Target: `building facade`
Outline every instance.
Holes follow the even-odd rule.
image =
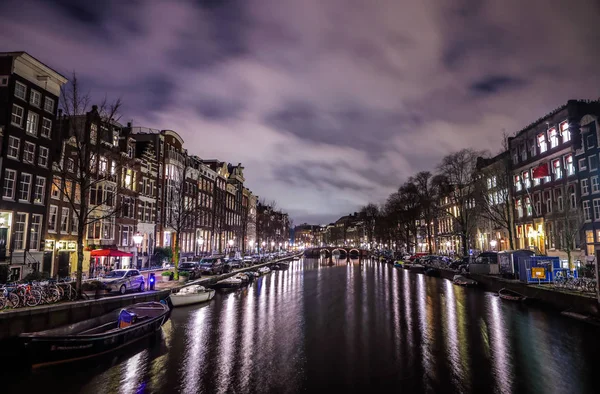
[[[0,264],[9,264],[9,279],[18,280],[31,272],[42,269],[44,238],[48,216],[47,209],[49,190],[52,178],[53,128],[56,121],[58,105],[61,87],[68,81],[65,77],[25,52],[0,53],[0,132],[1,136],[0,173],[0,183],[2,187],[2,197],[0,201]]]

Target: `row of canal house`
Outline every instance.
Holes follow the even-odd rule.
[[[182,137],[175,131],[135,127],[103,119],[98,108],[94,106],[84,115],[74,117],[58,113],[60,90],[68,79],[25,52],[0,53],[0,183],[3,189],[0,204],[0,264],[8,266],[10,279],[18,279],[33,271],[40,270],[54,276],[65,277],[76,269],[77,236],[81,207],[81,168],[85,168],[89,181],[86,188],[91,218],[84,231],[84,274],[92,276],[109,269],[150,266],[155,247],[173,247],[177,229],[182,260],[192,259],[209,253],[242,250],[256,237],[256,197],[244,185],[243,166],[214,160],[204,160],[187,152]],[[173,201],[180,191],[187,206],[199,207],[174,227],[177,208]],[[82,137],[89,148],[86,155],[77,149],[77,139]]]
[[[584,252],[591,259],[600,249],[600,221],[599,144],[597,119],[600,114],[600,103],[596,101],[581,101],[572,100],[518,132],[509,142],[510,161],[512,178],[511,193],[514,209],[515,239],[516,247],[530,249],[566,260],[566,249],[574,249],[578,259]]]

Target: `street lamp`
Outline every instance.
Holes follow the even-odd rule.
[[[490,246],[492,247],[492,251],[493,249],[494,251],[497,244],[497,241],[494,239],[490,241]]]
[[[229,248],[229,252],[230,254],[234,243],[233,239],[229,239],[228,242]]]
[[[264,241],[260,244],[262,245],[262,250],[264,256],[264,251],[266,244],[266,242]]]
[[[135,245],[136,245],[135,262],[136,266],[134,267],[137,268],[138,256],[138,250],[142,242],[143,238],[143,237],[139,232],[135,232],[137,233],[132,237]]]
[[[274,241],[271,241],[271,251],[273,251],[275,243]]]

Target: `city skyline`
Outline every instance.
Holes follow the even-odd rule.
[[[569,99],[597,99],[599,78],[594,69],[599,56],[593,46],[600,32],[592,27],[599,10],[592,0],[568,6],[557,1],[534,4],[480,2],[463,6],[383,3],[377,8],[344,3],[257,1],[250,5],[237,1],[182,2],[175,4],[144,2],[117,7],[115,2],[82,5],[68,0],[51,3],[9,1],[0,17],[2,51],[25,50],[68,77],[73,69],[95,96],[124,97],[122,124],[132,120],[135,126],[170,129],[180,133],[195,155],[245,164],[247,182],[258,195],[274,199],[298,223],[329,223],[371,201],[381,201],[418,170],[432,170],[441,156],[465,146],[498,152],[503,132],[512,134]]]

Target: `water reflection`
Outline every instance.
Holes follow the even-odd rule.
[[[431,278],[378,262],[344,262],[331,266],[319,259],[291,263],[288,271],[278,271],[260,278],[244,289],[218,292],[213,301],[205,305],[176,309],[163,329],[163,337],[147,349],[132,350],[92,368],[76,365],[35,375],[12,386],[9,380],[6,392],[26,392],[213,393],[272,393],[321,392],[327,386],[347,392],[427,392],[446,393],[493,392],[502,393],[541,392],[562,392],[583,393],[600,391],[593,369],[598,347],[598,332],[558,315],[505,302],[475,289],[460,288],[443,279]],[[66,388],[63,376],[74,376]]]

